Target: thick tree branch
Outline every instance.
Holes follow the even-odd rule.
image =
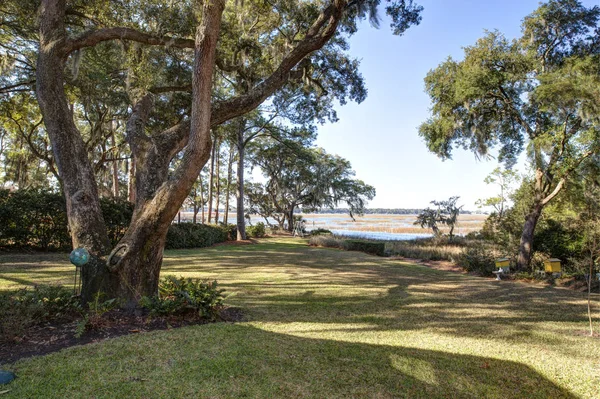
[[[155,94],[162,94],[172,92],[190,92],[192,91],[192,87],[191,83],[186,85],[174,86],[167,86],[153,87],[149,89],[149,92]]]
[[[554,198],[561,190],[566,182],[566,180],[572,172],[573,173],[576,170],[582,162],[595,153],[590,150],[582,155],[570,168],[568,168],[562,176],[561,179],[553,191],[544,198],[541,203],[543,207]]]
[[[282,86],[289,80],[292,69],[307,55],[323,47],[334,34],[344,11],[345,0],[334,0],[331,4],[323,10],[317,19],[309,29],[305,37],[291,52],[287,54],[273,74],[250,90],[247,94],[216,103],[212,109],[211,127],[216,126],[226,121],[246,113],[255,108]]]
[[[34,86],[29,89],[19,89],[23,86],[27,86],[34,85],[36,82],[35,78],[27,81],[18,83],[11,85],[0,87],[0,93],[6,93],[14,91],[29,91],[34,90]]]
[[[85,32],[76,38],[66,41],[63,51],[65,56],[77,50],[87,47],[92,47],[101,42],[119,39],[133,41],[150,45],[163,45],[168,47],[185,48],[194,48],[194,39],[178,38],[167,36],[162,37],[145,33],[131,28],[123,27],[111,27],[92,30]]]

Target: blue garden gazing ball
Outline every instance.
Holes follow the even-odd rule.
[[[76,267],[80,267],[88,263],[90,255],[88,251],[84,248],[75,248],[70,254],[69,258],[71,263],[75,265]]]
[[[9,371],[0,370],[0,384],[5,385],[3,384],[7,384],[14,380],[16,378],[15,374]]]

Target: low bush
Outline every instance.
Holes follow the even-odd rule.
[[[385,250],[385,242],[376,242],[360,240],[345,240],[345,248],[350,251],[358,251],[366,253],[380,256],[384,256]]]
[[[162,316],[171,315],[177,315],[184,316],[191,313],[200,317],[213,320],[218,317],[218,313],[222,305],[224,290],[218,289],[218,285],[216,281],[210,282],[187,278],[171,276],[167,276],[159,281],[159,295],[155,297],[143,297],[140,302],[141,306],[149,310],[152,315],[158,315]]]
[[[227,240],[236,240],[237,238],[237,225],[233,224],[228,224],[220,223],[219,227],[225,231],[227,235]]]
[[[325,247],[345,249],[345,240],[336,238],[332,236],[322,235],[312,236],[309,240],[309,246]]]
[[[319,228],[317,229],[311,230],[310,233],[311,236],[326,235],[331,235],[332,233],[331,231],[323,228]]]
[[[71,250],[71,238],[69,234],[65,202],[62,194],[38,190],[20,190],[14,191],[0,190],[0,247],[21,249],[52,250]],[[133,207],[129,202],[121,200],[102,199],[100,203],[110,239],[114,245],[123,236],[131,220]]]
[[[0,293],[0,342],[6,342],[15,340],[24,333],[26,329],[36,324],[49,321],[59,321],[79,316],[83,311],[78,298],[73,295],[72,289],[56,286],[41,285],[30,289],[22,289],[15,291]]]
[[[16,191],[0,190],[0,245],[4,247],[27,248],[34,248],[44,250],[69,249],[71,241],[67,228],[66,206],[63,198],[60,194],[34,190],[20,190]]]
[[[256,225],[246,227],[246,232],[248,237],[256,238],[260,238],[265,237],[266,233],[266,230],[265,225],[263,222],[259,222],[255,224]]]
[[[479,244],[467,248],[455,258],[455,262],[465,270],[469,272],[474,272],[480,275],[485,276],[493,275],[492,272],[496,269],[495,264],[495,258],[493,253],[487,245]]]
[[[165,249],[174,249],[197,248],[207,247],[218,243],[226,241],[230,233],[227,227],[202,224],[184,223],[171,225],[167,234]]]

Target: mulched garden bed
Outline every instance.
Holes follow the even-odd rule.
[[[61,323],[46,323],[30,327],[23,335],[13,342],[0,342],[0,364],[12,363],[20,359],[34,356],[43,355],[76,345],[83,345],[130,334],[138,334],[156,330],[164,330],[208,323],[207,320],[192,316],[150,317],[146,315],[137,315],[129,311],[117,310],[112,310],[94,321],[94,328],[86,330],[78,339],[76,335],[78,320]],[[243,315],[240,308],[228,307],[220,311],[220,321],[227,322],[233,322],[242,321]]]

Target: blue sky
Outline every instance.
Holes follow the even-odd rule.
[[[430,101],[424,90],[423,80],[427,73],[450,56],[461,60],[464,47],[472,44],[488,30],[498,30],[510,38],[519,37],[521,20],[538,7],[538,0],[415,0],[425,8],[421,25],[411,28],[401,37],[393,36],[384,17],[380,29],[371,28],[366,22],[351,40],[351,55],[362,60],[360,68],[368,89],[368,98],[361,104],[351,103],[337,109],[339,122],[319,127],[318,145],[351,161],[357,177],[376,188],[377,196],[367,207],[404,208],[422,208],[429,205],[429,201],[445,199],[453,195],[459,195],[466,209],[476,210],[475,200],[495,195],[496,188],[485,184],[482,180],[499,164],[494,160],[476,160],[474,154],[456,149],[452,160],[442,161],[428,151],[418,134],[418,126],[429,117]],[[600,0],[587,0],[582,3],[589,7],[600,3]]]

